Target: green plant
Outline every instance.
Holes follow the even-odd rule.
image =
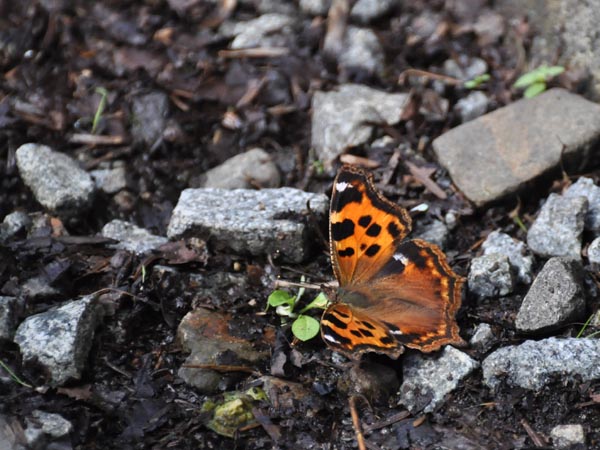
[[[486,74],[479,75],[472,79],[465,82],[464,83],[464,87],[468,89],[475,89],[479,87],[491,79],[490,75],[486,73]]]
[[[92,126],[92,134],[95,134],[105,109],[107,101],[108,92],[105,88],[101,87],[97,87],[94,92],[98,93],[101,97],[98,106],[93,119]]]
[[[13,380],[19,384],[20,384],[25,387],[33,389],[33,386],[25,382],[18,377],[1,359],[0,362],[0,367],[2,367],[9,375]]]
[[[313,317],[304,313],[312,309],[324,309],[329,301],[323,292],[319,294],[307,305],[296,313],[294,310],[298,305],[299,301],[306,288],[300,288],[297,295],[292,295],[286,291],[282,290],[276,290],[271,293],[268,298],[268,306],[275,308],[277,314],[281,316],[283,320],[293,319],[292,326],[292,332],[295,337],[303,342],[312,339],[319,333],[320,325],[319,321]]]
[[[546,83],[551,79],[559,75],[565,71],[565,68],[561,66],[549,66],[543,65],[535,69],[520,76],[512,86],[519,89],[525,89],[524,96],[526,98],[531,98],[545,91],[547,86]]]

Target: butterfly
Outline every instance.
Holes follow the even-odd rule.
[[[340,287],[327,293],[331,301],[321,318],[321,335],[325,343],[334,350],[356,359],[365,352],[376,352],[396,358],[403,353],[405,347],[431,353],[446,344],[464,345],[455,317],[461,303],[464,278],[456,274],[448,264],[445,254],[435,245],[420,239],[406,240],[411,230],[411,217],[406,210],[385,198],[374,186],[372,175],[360,168],[344,164],[334,182],[330,208],[330,247],[333,270]]]

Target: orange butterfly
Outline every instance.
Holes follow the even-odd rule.
[[[464,279],[452,271],[443,252],[435,245],[419,239],[405,240],[411,229],[411,218],[405,209],[391,202],[376,190],[370,174],[359,168],[346,165],[341,168],[334,183],[330,209],[330,246],[333,269],[340,286],[333,294],[328,293],[332,302],[323,314],[321,322],[321,335],[326,344],[337,351],[356,357],[365,352],[378,352],[396,359],[404,350],[404,346],[427,352],[435,351],[445,344],[464,344],[454,317],[461,303]]]

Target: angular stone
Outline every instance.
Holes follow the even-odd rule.
[[[115,219],[105,225],[101,232],[102,236],[121,241],[113,247],[126,250],[140,255],[151,251],[167,243],[168,239],[165,237],[153,235],[147,230],[125,221]]]
[[[564,256],[576,259],[581,259],[581,238],[584,228],[584,221],[588,204],[586,197],[566,197],[552,193],[542,207],[537,217],[527,233],[527,243],[531,250],[537,254],[548,257],[557,256]]]
[[[593,147],[600,137],[600,123],[596,119],[600,114],[600,106],[562,89],[552,89],[532,99],[523,99],[450,130],[433,142],[433,148],[441,164],[446,167],[458,188],[472,201],[479,206],[516,192],[525,184],[559,165],[561,161],[578,163],[577,169],[582,169],[588,162]]]
[[[377,36],[371,29],[349,26],[346,30],[342,51],[337,56],[338,62],[342,67],[350,69],[361,69],[370,73],[382,73],[384,62],[384,50]]]
[[[407,407],[412,413],[421,412],[427,413],[434,410],[443,403],[445,396],[457,388],[460,382],[479,366],[479,363],[471,358],[466,354],[450,346],[446,346],[437,357],[426,356],[420,353],[407,354],[404,358],[403,365],[403,382],[399,391],[400,403]]]
[[[12,341],[16,326],[17,312],[19,306],[17,297],[0,296],[0,341]]]
[[[307,201],[312,212],[319,221],[327,216],[329,201],[326,195],[309,193],[292,188],[264,189],[259,191],[238,189],[232,190],[206,188],[204,189],[187,189],[182,192],[172,215],[167,234],[172,239],[193,236],[204,240],[217,251],[223,250],[253,256],[273,254],[279,254],[284,261],[299,262],[308,257],[311,240],[309,229],[298,217],[308,216]]]
[[[221,34],[236,36],[230,45],[231,49],[239,49],[255,47],[276,47],[287,46],[292,35],[295,24],[294,18],[285,14],[272,13],[268,13],[251,20],[238,22],[233,24],[225,23],[220,27]]]
[[[527,249],[524,243],[506,234],[496,230],[490,233],[482,245],[483,254],[487,255],[495,253],[507,256],[511,265],[516,270],[519,281],[525,284],[531,283],[533,276],[532,272],[533,258],[531,255],[527,255]]]
[[[594,184],[592,179],[584,177],[580,177],[577,182],[570,186],[563,194],[566,197],[574,197],[583,196],[587,198],[588,202],[588,209],[585,218],[585,229],[595,232],[600,231],[600,187]]]
[[[131,130],[132,135],[135,142],[141,142],[149,146],[155,144],[161,137],[166,127],[166,122],[169,111],[169,100],[167,95],[163,92],[157,91],[138,96],[133,99],[132,111],[133,113],[133,122]]]
[[[583,381],[596,380],[600,378],[600,340],[584,338],[558,338],[553,337],[538,341],[526,341],[520,345],[503,347],[493,352],[482,362],[483,376],[484,383],[491,388],[496,388],[503,380],[510,386],[517,386],[530,390],[538,390],[550,382],[558,379],[565,380],[570,380],[577,376]]]
[[[365,24],[380,18],[388,14],[398,1],[396,0],[359,0],[351,7],[350,16],[352,19]]]
[[[470,291],[481,297],[491,297],[507,295],[512,292],[515,282],[514,276],[512,272],[508,257],[504,255],[495,253],[478,257],[472,259],[468,277],[468,286]]]
[[[111,167],[101,168],[91,171],[90,174],[94,180],[97,188],[108,194],[114,194],[127,187],[128,183],[127,181],[126,168],[123,163],[113,163]]]
[[[65,437],[71,432],[73,428],[72,423],[67,420],[58,414],[45,412],[40,410],[34,410],[29,418],[26,419],[25,437],[29,448],[51,448],[48,441]]]
[[[14,340],[19,345],[24,362],[28,364],[36,363],[44,368],[50,377],[49,384],[54,386],[61,385],[72,379],[80,379],[93,339],[95,328],[101,317],[102,311],[97,305],[94,297],[89,296],[80,300],[68,302],[62,306],[29,317],[18,327]]]
[[[588,259],[590,263],[599,264],[600,264],[600,237],[598,237],[592,241],[588,248]]]
[[[60,215],[69,218],[76,217],[91,206],[95,190],[95,185],[91,177],[86,171],[79,167],[78,163],[66,154],[56,152],[47,146],[29,143],[18,148],[16,152],[16,160],[22,180],[31,190],[37,201],[47,209]]]
[[[487,351],[493,343],[494,339],[494,335],[492,329],[490,325],[486,323],[480,323],[476,328],[469,342],[470,346],[479,350],[483,352]]]
[[[312,120],[312,145],[316,150],[318,158],[329,168],[332,162],[348,148],[366,143],[369,139],[373,131],[373,124],[388,124],[392,125],[398,123],[409,96],[405,94],[391,94],[361,85],[353,84],[346,84],[339,87],[337,91],[325,92],[318,91],[314,94],[312,104],[313,113]]]
[[[555,449],[568,449],[578,445],[585,445],[585,433],[582,424],[568,424],[566,425],[558,425],[551,430],[550,435]]]
[[[524,299],[517,315],[515,324],[517,329],[522,332],[537,332],[546,331],[558,328],[565,324],[581,317],[585,312],[586,303],[583,288],[583,268],[579,262],[571,259],[554,257],[548,261],[537,276]]]

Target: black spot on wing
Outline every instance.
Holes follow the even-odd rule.
[[[365,252],[366,255],[370,257],[372,257],[376,255],[379,251],[381,248],[381,246],[377,244],[371,244],[373,245],[369,246]]]
[[[331,224],[331,238],[335,241],[340,241],[346,239],[354,234],[354,223],[351,219],[346,219],[341,222],[336,222]]]
[[[407,241],[398,246],[399,251],[413,264],[420,270],[424,269],[427,265],[426,255],[423,255],[422,250],[424,250],[412,241]]]
[[[350,330],[350,333],[355,336],[360,338],[364,337],[362,333],[358,330]]]
[[[361,251],[364,251],[366,248],[366,244],[362,243],[360,246]]]
[[[358,322],[363,326],[371,330],[377,329],[376,328],[373,324],[369,323],[371,322],[363,321]]]
[[[367,235],[371,237],[376,237],[380,234],[381,230],[381,226],[376,223],[374,223],[367,229],[366,234]]]
[[[366,228],[371,222],[372,218],[370,215],[360,216],[358,223],[361,227]]]
[[[397,226],[395,222],[390,222],[387,227],[387,228],[388,233],[393,237],[391,238],[396,239],[400,234],[400,230]]]
[[[388,276],[402,273],[405,269],[405,265],[399,260],[392,258],[390,258],[385,264],[377,273],[377,277],[380,278]]]
[[[350,203],[361,203],[363,195],[355,186],[349,184],[343,191],[335,193],[333,203],[332,201],[331,208],[332,212],[339,212]],[[344,177],[339,177],[335,183],[344,182]]]
[[[394,339],[392,337],[388,336],[385,336],[379,339],[379,340],[382,344],[386,345],[390,345],[394,343]]]
[[[323,318],[323,320],[327,321],[331,323],[337,328],[341,329],[345,329],[347,328],[347,324],[338,319],[335,315],[336,314],[325,314]]]
[[[360,329],[361,334],[362,332],[363,337],[373,337],[373,333],[366,329]]]
[[[352,247],[348,247],[348,248],[341,250],[338,251],[338,256],[343,257],[349,257],[354,255],[355,253],[354,249]]]
[[[350,348],[352,343],[351,339],[340,335],[337,333],[330,327],[328,325],[322,324],[322,334],[330,336],[335,339],[338,343],[334,344],[328,341],[326,341],[328,345],[332,345],[335,347],[339,346],[343,347]]]

